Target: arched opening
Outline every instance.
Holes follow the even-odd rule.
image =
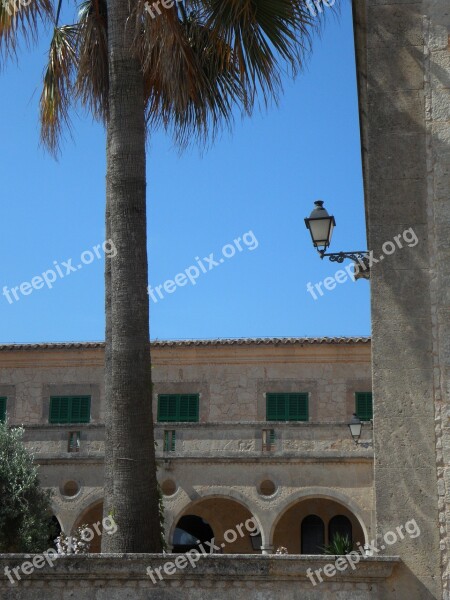
[[[208,523],[202,518],[195,515],[184,515],[178,522],[174,532],[173,541],[173,553],[183,553],[193,549],[201,550],[199,546],[214,539],[214,532]]]
[[[328,535],[329,543],[332,543],[336,535],[346,538],[352,543],[353,541],[353,530],[351,521],[344,515],[337,515],[331,519],[328,526]]]
[[[261,538],[258,525],[250,512],[243,504],[231,498],[217,497],[209,497],[196,502],[187,507],[176,522],[172,535],[171,541],[174,552],[181,552],[180,547],[187,541],[189,547],[198,547],[197,540],[202,540],[202,535],[208,543],[214,537],[215,548],[211,550],[216,553],[235,554],[249,554],[261,552]],[[203,545],[204,549],[209,552],[211,547]],[[183,531],[193,537],[182,536]],[[191,523],[196,528],[190,529]],[[210,530],[205,528],[205,524]],[[196,540],[191,539],[196,536]]]
[[[288,507],[278,520],[273,531],[273,548],[286,547],[290,554],[324,554],[323,547],[329,545],[335,532],[346,533],[350,532],[353,545],[359,543],[363,546],[365,539],[363,529],[357,517],[348,509],[337,501],[323,497],[315,498],[302,499]],[[323,523],[320,527],[318,519]]]
[[[325,535],[325,528],[324,523],[321,518],[316,515],[309,515],[302,520],[301,527],[301,554],[311,554],[315,555],[324,553]]]
[[[49,534],[48,539],[48,548],[56,549],[56,545],[55,541],[57,537],[61,534],[62,530],[61,526],[57,517],[53,515],[49,518],[48,525]]]
[[[92,532],[93,537],[90,543],[89,553],[101,553],[101,535],[97,532],[102,531],[103,507],[103,501],[100,501],[89,507],[80,515],[72,529],[73,534],[77,528],[83,525],[87,525]]]

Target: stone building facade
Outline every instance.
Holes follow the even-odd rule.
[[[204,422],[176,427],[175,450],[165,453],[161,447],[166,425],[157,425],[161,482],[166,491],[168,543],[180,518],[197,513],[211,522],[219,539],[222,532],[214,517],[227,517],[237,505],[260,522],[262,552],[270,552],[278,544],[285,544],[291,552],[301,551],[300,521],[316,506],[323,523],[346,510],[366,540],[383,537],[414,518],[420,526],[420,537],[406,537],[394,547],[380,543],[376,564],[395,569],[381,586],[381,576],[357,570],[353,582],[335,580],[320,590],[308,587],[292,585],[292,574],[277,574],[295,563],[260,556],[248,582],[234,582],[238,568],[218,570],[213,561],[204,563],[210,574],[197,582],[211,591],[189,592],[189,597],[224,598],[233,593],[230,586],[238,584],[237,597],[277,597],[279,584],[287,598],[391,598],[395,600],[450,600],[450,246],[450,5],[448,0],[353,0],[368,244],[376,259],[383,255],[383,245],[411,227],[420,241],[416,247],[390,255],[388,260],[374,263],[371,270],[372,318],[371,358],[368,342],[270,341],[263,343],[155,345],[155,385],[176,395],[185,383],[195,383],[189,393],[209,394],[209,405],[202,406]],[[101,503],[102,443],[102,346],[81,346],[1,349],[2,385],[0,396],[8,397],[14,422],[28,422],[28,443],[37,449],[44,482],[56,490],[55,511],[66,531]],[[93,422],[83,428],[79,457],[66,454],[68,428],[46,424],[44,399],[78,385],[72,393],[88,394],[91,385],[100,398],[98,415],[93,401]],[[311,417],[308,423],[269,423],[275,430],[275,449],[263,452],[262,443],[264,394],[274,392],[309,391]],[[350,443],[346,423],[351,413],[352,395],[364,381],[374,389],[374,450],[370,427],[365,426],[362,445]],[[103,581],[122,582],[121,565],[106,564]],[[60,493],[76,476],[81,489],[72,497]],[[252,596],[257,571],[265,573]],[[222,585],[221,574],[228,577],[224,591],[211,586]],[[68,589],[78,589],[78,578],[73,578]],[[65,577],[71,576],[62,563],[59,568]],[[222,394],[216,394],[221,380],[225,381]],[[160,597],[174,597],[172,588]],[[243,558],[239,564],[246,570],[249,563]],[[362,568],[373,569],[372,558]],[[279,383],[294,385],[280,391]],[[296,563],[293,568],[297,574],[302,568]],[[270,496],[259,492],[272,489]]]
[[[200,539],[206,521],[223,553],[271,553],[282,545],[292,554],[314,554],[308,535],[317,547],[329,542],[334,530],[347,522],[354,542],[365,546],[375,531],[373,472],[372,423],[366,420],[359,444],[354,443],[347,425],[357,407],[355,399],[371,393],[370,339],[288,339],[157,342],[152,345],[154,418],[160,483],[164,494],[166,537],[170,550],[188,544],[191,527]],[[104,347],[101,343],[0,346],[0,397],[5,397],[9,423],[26,425],[26,442],[40,466],[42,484],[53,490],[53,511],[62,529],[68,533],[81,524],[92,524],[102,519],[104,440]],[[59,412],[61,399],[89,399],[89,418],[79,412],[71,419]],[[197,409],[191,415],[165,414],[167,399],[174,403],[184,396],[195,400]],[[228,531],[252,518],[256,521],[261,536],[240,536],[230,544]],[[299,413],[297,405],[284,414],[286,399],[300,400],[304,402]],[[268,415],[268,403],[275,399],[278,412]],[[99,550],[99,538],[94,539],[93,550]]]

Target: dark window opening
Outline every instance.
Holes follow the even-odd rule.
[[[324,524],[321,518],[315,515],[309,515],[303,519],[301,526],[301,553],[315,555],[320,554],[324,554],[325,534],[325,529]]]

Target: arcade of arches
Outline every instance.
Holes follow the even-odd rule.
[[[172,526],[170,534],[170,546],[173,552],[186,552],[203,544],[207,552],[209,548],[205,543],[214,539],[214,545],[221,548],[223,554],[261,554],[261,535],[253,529],[258,521],[246,506],[234,499],[219,497],[213,497],[200,500],[188,506],[176,519]],[[288,507],[274,524],[271,545],[275,552],[278,547],[285,547],[289,554],[324,554],[324,546],[331,543],[336,533],[346,536],[351,540],[354,546],[365,543],[363,530],[359,521],[351,511],[336,501],[322,498],[310,498],[301,500]],[[86,509],[76,521],[73,531],[81,525],[91,526],[102,521],[103,502],[99,501]],[[96,534],[91,544],[90,552],[97,553],[101,551],[101,538]],[[228,540],[227,531],[234,531],[238,534],[233,542]],[[249,522],[248,528],[241,526],[241,535],[238,525]]]

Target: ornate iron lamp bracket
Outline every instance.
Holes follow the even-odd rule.
[[[357,267],[355,274],[355,278],[357,279],[361,278],[370,279],[370,268],[369,251],[354,251],[350,252],[328,253],[319,250],[319,254],[322,259],[326,257],[332,262],[342,264],[344,260],[349,259],[353,261]]]

